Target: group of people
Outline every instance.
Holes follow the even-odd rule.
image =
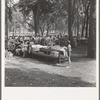
[[[58,39],[61,37],[54,35],[56,36],[51,36],[51,35],[43,37],[38,35],[39,36],[29,37],[30,38],[26,40],[22,37],[14,37],[10,36],[7,42],[7,39],[5,39],[5,44],[8,45],[8,48],[5,48],[9,50],[8,51],[14,52],[15,50],[16,49],[25,46],[23,45],[28,45],[39,44],[45,46],[45,45],[48,46],[52,46],[58,44],[55,42],[60,40]],[[7,47],[6,45],[5,47]]]
[[[43,37],[38,35],[39,36],[29,37],[30,38],[26,40],[22,37],[12,37],[10,36],[8,40],[8,41],[6,39],[4,40],[7,41],[7,44],[6,45],[8,46],[4,46],[8,48],[5,48],[9,51],[7,52],[10,52],[14,55],[21,55],[22,54],[24,58],[27,52],[28,53],[30,54],[32,49],[32,47],[31,49],[32,45],[39,45],[37,44],[41,45],[51,47],[57,44],[56,40],[57,42],[58,40],[58,45],[61,45],[60,41],[61,43],[60,39],[63,37],[59,35],[59,36],[54,35],[56,36],[51,36],[51,35]],[[71,48],[71,44],[70,46],[70,40],[68,43],[68,47]],[[70,57],[71,53],[70,55],[71,50],[70,48],[70,52],[68,53]]]

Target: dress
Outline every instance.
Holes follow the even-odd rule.
[[[68,55],[70,58],[71,54],[71,50],[72,52],[71,45],[69,43],[68,48]]]
[[[68,48],[64,46],[64,47],[61,48],[60,51],[63,51],[64,57],[68,57],[67,49]]]

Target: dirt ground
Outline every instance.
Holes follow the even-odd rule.
[[[96,85],[96,60],[88,58],[86,58],[86,50],[84,50],[80,48],[80,49],[73,50],[72,55],[72,61],[71,66],[66,68],[66,67],[68,64],[68,62],[67,61],[58,65],[56,63],[55,65],[51,62],[48,61],[48,62],[36,59],[28,58],[24,58],[15,56],[11,59],[6,59],[5,68],[5,86],[24,87],[95,87]]]

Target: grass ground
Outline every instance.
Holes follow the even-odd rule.
[[[96,85],[96,61],[95,59],[91,59],[86,57],[86,51],[87,51],[85,46],[81,47],[73,49],[72,54],[72,63],[70,67],[68,68],[65,67],[68,65],[68,62],[65,62],[59,65],[55,65],[48,61],[49,62],[47,62],[40,60],[28,58],[16,57],[16,56],[12,59],[6,59],[5,68],[5,86],[24,87],[95,87]]]

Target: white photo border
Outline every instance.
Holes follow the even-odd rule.
[[[4,42],[5,40],[4,36],[5,38],[5,0],[1,0],[1,42],[2,40],[1,45],[1,59],[2,57],[1,61],[2,61],[1,71],[2,75],[1,73],[2,78],[1,83],[2,81],[1,86],[2,84],[1,89],[2,92],[1,93],[2,96],[1,100],[99,100],[99,0],[95,0],[98,2],[96,2],[97,6],[96,15],[96,31],[97,29],[96,42],[97,42],[96,45],[97,46],[96,50],[97,54],[96,53],[97,57],[96,55],[97,67],[96,66],[97,71],[96,73],[97,75],[97,83],[96,81],[97,86],[95,87],[88,87],[90,88],[85,87],[81,88],[83,87],[78,88],[76,87],[77,88],[63,87],[64,88],[60,87],[59,88],[55,87],[57,88],[49,87],[51,88],[45,87],[46,88],[42,87],[5,87],[5,82],[4,84],[5,78],[4,79],[5,73],[5,68],[4,70],[5,66],[5,55],[4,57],[5,51],[4,52],[5,48]]]

